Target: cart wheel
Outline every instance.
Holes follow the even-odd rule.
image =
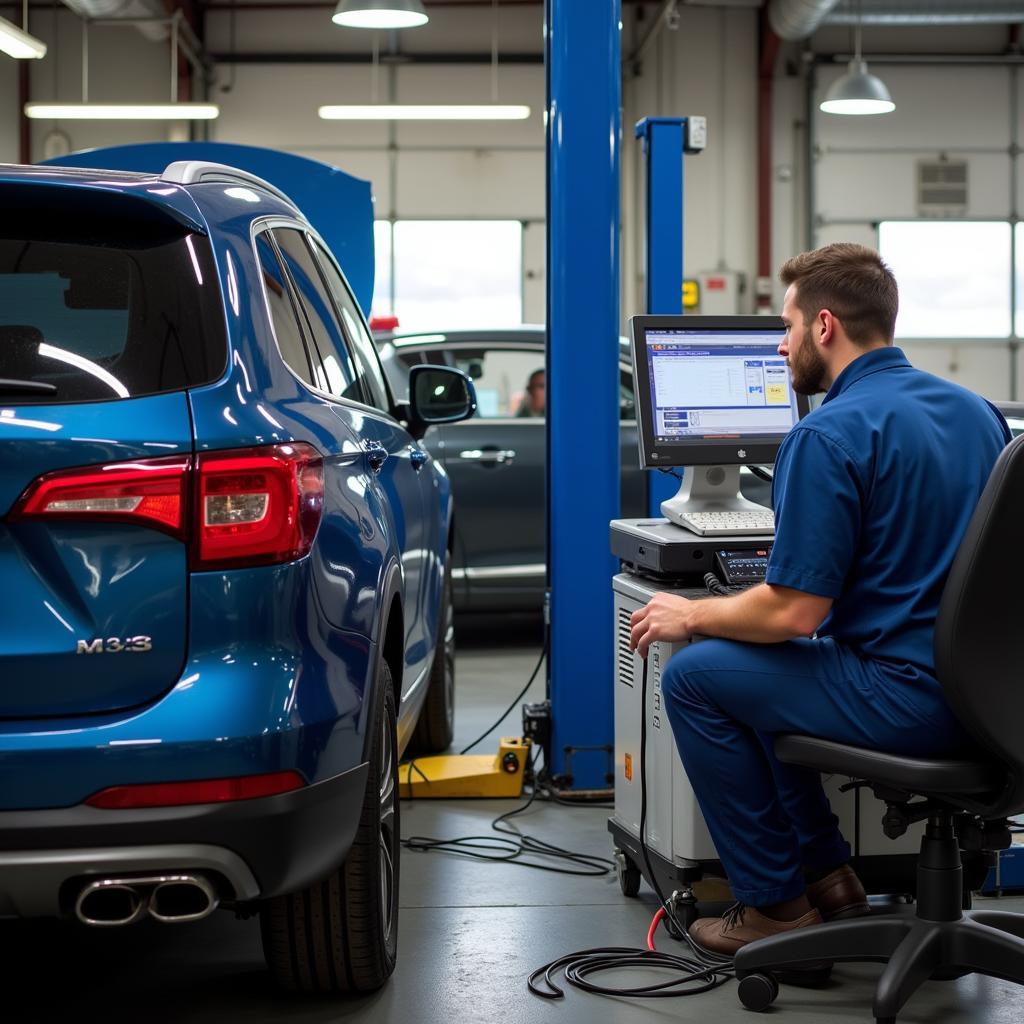
[[[621,891],[627,897],[636,897],[639,893],[641,882],[641,871],[622,850],[616,850],[614,857],[616,866],[616,873]]]
[[[738,992],[741,1003],[746,1009],[757,1012],[763,1012],[773,1003],[779,992],[779,985],[774,976],[770,974],[752,973],[739,979]]]
[[[672,905],[672,916],[665,918],[664,923],[665,929],[672,938],[678,941],[683,941],[690,928],[699,916],[695,902],[685,901],[677,901]]]

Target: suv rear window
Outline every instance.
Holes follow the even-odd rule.
[[[5,402],[27,404],[105,401],[176,391],[217,380],[225,368],[227,352],[220,290],[208,239],[201,235],[161,233],[146,245],[124,245],[26,238],[0,238],[0,392]],[[30,391],[31,382],[45,387]]]

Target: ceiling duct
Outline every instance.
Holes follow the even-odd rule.
[[[782,39],[791,41],[805,38],[813,33],[838,4],[839,0],[770,0],[768,8],[768,20],[773,31]]]
[[[90,20],[101,19],[161,19],[148,22],[144,20],[136,22],[135,26],[147,38],[153,41],[159,41],[167,39],[169,35],[168,12],[162,0],[64,0],[65,5],[80,17]]]
[[[856,4],[844,3],[831,12],[825,20],[830,25],[853,25],[859,20],[866,25],[911,26],[977,24],[1004,24],[1024,22],[1024,4],[1019,0],[860,0]]]

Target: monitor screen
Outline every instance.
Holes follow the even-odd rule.
[[[806,398],[793,392],[787,361],[777,351],[786,330],[780,318],[771,317],[634,316],[633,321],[634,384],[640,431],[641,463],[647,467],[719,464],[723,465],[772,463],[781,440],[808,408]]]

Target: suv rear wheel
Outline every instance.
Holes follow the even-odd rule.
[[[270,973],[281,987],[289,991],[353,993],[374,991],[384,984],[395,968],[397,948],[399,861],[399,809],[397,776],[396,710],[390,668],[382,659],[374,690],[375,710],[365,799],[356,836],[346,862],[326,879],[299,892],[269,900],[260,911],[264,952]]]
[[[444,576],[442,600],[439,619],[439,631],[429,677],[428,690],[410,745],[414,754],[440,754],[451,746],[454,731],[455,685],[455,637],[453,591],[451,576],[450,554]]]

